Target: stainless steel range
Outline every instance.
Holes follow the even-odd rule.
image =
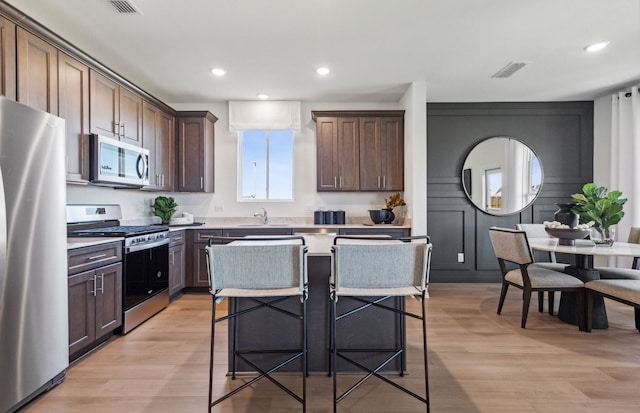
[[[168,283],[168,247],[170,239],[168,227],[159,225],[131,226],[119,225],[122,217],[120,205],[67,205],[67,232],[69,237],[124,237],[123,250],[123,322],[122,333],[126,334],[134,328],[167,306],[169,302]]]

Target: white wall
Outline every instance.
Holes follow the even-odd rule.
[[[601,186],[610,187],[611,178],[610,159],[611,155],[610,150],[611,128],[611,98],[609,94],[594,101],[594,151],[593,168],[594,182]]]
[[[405,133],[407,143],[405,147],[405,177],[406,181],[404,197],[413,200],[409,205],[408,214],[410,218],[413,211],[420,211],[421,233],[426,229],[426,94],[424,84],[417,88],[412,85],[407,93],[410,98],[403,98],[402,102],[388,103],[362,102],[358,103],[302,102],[302,130],[295,135],[294,186],[295,202],[236,202],[237,159],[236,134],[228,131],[228,106],[226,102],[217,102],[206,104],[169,104],[177,110],[208,110],[220,119],[215,123],[215,194],[149,192],[134,190],[117,190],[99,187],[68,185],[68,203],[114,203],[122,205],[124,220],[152,217],[150,206],[157,195],[169,195],[174,197],[179,205],[179,211],[191,212],[197,217],[250,217],[262,207],[266,207],[271,217],[305,217],[312,221],[313,211],[319,207],[346,210],[347,220],[368,216],[368,209],[378,209],[383,207],[385,197],[389,197],[393,192],[373,193],[325,193],[316,191],[316,153],[315,124],[311,118],[311,110],[392,110],[405,109],[407,113]],[[412,171],[415,167],[419,176],[414,179]],[[416,145],[412,143],[414,136],[418,136]],[[420,88],[420,94],[414,90]]]

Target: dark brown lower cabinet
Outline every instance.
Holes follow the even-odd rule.
[[[92,348],[108,338],[113,331],[122,325],[122,267],[120,251],[121,246],[119,242],[106,247],[94,247],[77,249],[69,251],[69,260],[71,264],[86,260],[107,261],[117,259],[117,262],[78,272],[71,270],[68,281],[69,325],[69,356],[71,361],[81,356]],[[80,265],[73,265],[69,268],[81,268],[85,265],[90,267],[91,263]],[[113,256],[108,254],[116,252]],[[119,247],[114,250],[113,246]]]
[[[185,259],[186,255],[185,244],[185,231],[177,231],[172,233],[171,231],[169,249],[169,293],[170,297],[176,297],[185,287]]]

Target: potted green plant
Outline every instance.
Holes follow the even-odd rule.
[[[401,225],[404,223],[404,219],[406,204],[404,200],[401,196],[399,192],[385,199],[386,208],[394,213],[394,218],[396,219],[396,223]]]
[[[611,227],[619,222],[624,215],[623,206],[627,200],[626,198],[621,198],[622,192],[618,190],[608,191],[605,187],[597,185],[593,183],[586,183],[582,189],[582,193],[571,194],[572,201],[576,204],[571,210],[580,215],[580,224],[592,223],[592,229],[598,233],[591,236],[594,240],[602,239],[601,243],[608,245],[612,245],[614,235]]]
[[[159,216],[164,224],[168,223],[175,212],[178,206],[173,197],[159,196],[155,198],[154,205],[153,203],[152,207],[154,215]]]

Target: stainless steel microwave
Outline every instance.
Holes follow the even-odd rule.
[[[90,180],[92,183],[112,186],[117,187],[141,187],[149,185],[149,150],[122,142],[116,139],[96,134],[90,134]]]

